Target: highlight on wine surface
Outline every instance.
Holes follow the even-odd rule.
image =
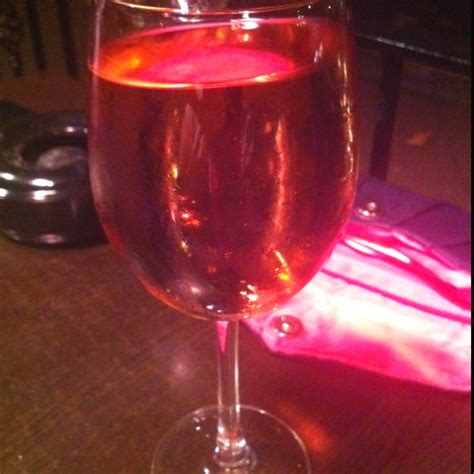
[[[157,27],[171,13],[155,11],[150,26],[101,43],[91,61],[92,81],[91,147],[93,151],[92,178],[99,214],[111,243],[118,249],[147,288],[160,299],[191,316],[222,319],[241,318],[268,311],[300,290],[315,274],[338,235],[351,207],[355,176],[352,99],[350,87],[350,41],[345,29],[332,19],[315,17],[285,18],[286,10],[282,10],[275,19],[261,19],[257,16],[225,21],[217,15],[166,27]],[[137,20],[145,21],[150,11],[137,9]],[[125,21],[115,9],[111,22]],[[312,4],[299,8],[311,13]]]

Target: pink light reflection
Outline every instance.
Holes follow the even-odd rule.
[[[407,234],[379,227],[363,225],[351,222],[345,234],[336,247],[331,258],[316,277],[296,296],[274,313],[247,323],[263,340],[270,350],[287,355],[300,355],[333,359],[360,368],[389,376],[436,386],[445,390],[471,391],[471,275],[455,266],[434,250]],[[303,330],[299,337],[285,338],[275,330],[274,319],[282,315],[293,315],[302,322]]]

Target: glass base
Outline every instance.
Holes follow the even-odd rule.
[[[295,432],[283,422],[265,411],[248,406],[241,405],[241,421],[245,437],[252,454],[249,467],[229,469],[222,468],[217,465],[213,458],[216,443],[217,423],[217,406],[202,408],[188,415],[176,423],[165,435],[160,441],[154,456],[151,474],[311,474],[311,469],[308,454],[301,440]]]

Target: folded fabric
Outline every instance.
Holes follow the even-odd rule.
[[[388,187],[389,194],[397,191],[397,200],[392,202],[400,209],[403,200],[410,215],[399,213],[397,219],[390,221],[390,200],[387,201],[387,185],[371,180],[365,183],[365,192],[359,192],[356,209],[367,196],[367,187],[371,188],[370,196],[384,203],[384,219],[380,218],[375,222],[364,222],[356,217],[351,221],[329,260],[315,278],[297,295],[275,312],[258,319],[247,321],[248,326],[260,337],[270,350],[288,356],[295,355],[333,359],[359,368],[402,379],[435,386],[446,390],[471,391],[471,286],[470,263],[463,258],[468,236],[459,234],[468,227],[457,226],[458,235],[447,236],[446,219],[437,220],[433,217],[431,223],[422,225],[423,231],[444,237],[443,243],[429,242],[423,232],[413,233],[418,218],[426,221],[426,215],[439,208],[445,214],[444,207],[423,198],[417,203],[411,194]],[[455,249],[458,253],[450,254]]]

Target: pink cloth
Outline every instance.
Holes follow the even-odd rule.
[[[297,295],[275,312],[247,322],[248,326],[259,335],[270,350],[288,356],[298,355],[331,359],[388,376],[435,386],[447,390],[468,392],[471,388],[471,275],[467,271],[459,269],[435,251],[407,233],[351,222],[345,234],[336,247],[331,257],[316,277]],[[280,317],[286,315],[295,316],[303,327],[294,337],[282,335],[275,327]]]

